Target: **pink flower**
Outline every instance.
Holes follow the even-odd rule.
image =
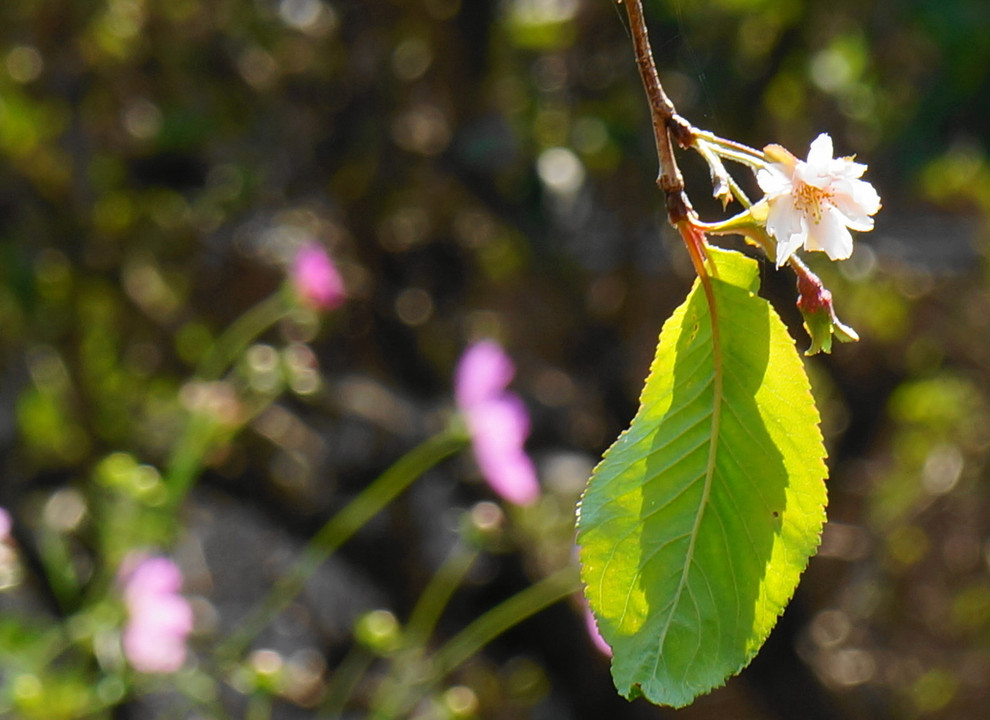
[[[188,602],[179,592],[182,582],[181,571],[169,558],[132,554],[125,559],[119,574],[119,580],[123,588],[123,597],[128,616],[122,639],[125,656],[135,669],[144,673],[170,673],[180,669],[186,658],[186,640],[193,627],[193,612]]]
[[[518,505],[529,505],[538,498],[540,491],[535,468],[531,459],[524,450],[524,444],[529,432],[529,416],[520,398],[505,389],[515,372],[512,362],[497,343],[487,340],[472,345],[460,359],[455,376],[455,399],[466,420],[475,456],[484,477],[493,490],[504,499]]]
[[[593,614],[585,601],[584,616],[586,627],[588,634],[596,648],[605,656],[612,657],[612,649],[606,642],[601,635],[598,629],[596,621]]]
[[[305,244],[297,252],[293,260],[290,273],[295,290],[302,302],[317,309],[328,310],[338,307],[347,296],[342,279],[330,256],[319,243],[313,241]]]
[[[16,542],[12,534],[12,518],[7,510],[0,506],[0,591],[18,584],[21,578],[21,568],[19,562]]]

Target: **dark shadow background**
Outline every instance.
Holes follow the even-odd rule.
[[[440,625],[448,636],[488,606],[526,586],[567,539],[573,502],[593,464],[632,417],[661,323],[686,294],[692,274],[686,255],[664,221],[650,126],[621,7],[598,0],[4,0],[0,15],[0,500],[18,516],[32,607],[67,613],[32,567],[32,540],[53,497],[89,501],[94,466],[114,450],[160,466],[176,436],[175,398],[206,340],[281,284],[285,249],[304,235],[324,242],[340,264],[352,297],[318,332],[290,338],[312,348],[324,384],[319,394],[290,393],[276,405],[289,436],[254,423],[213,458],[183,519],[189,530],[179,553],[192,588],[227,630],[328,515],[431,429],[449,404],[452,367],[468,340],[483,335],[500,338],[519,365],[515,385],[533,414],[532,451],[550,498],[540,522],[546,541],[488,556]],[[850,260],[833,267],[817,256],[808,259],[833,291],[839,313],[864,339],[808,361],[831,456],[829,527],[794,600],[755,663],[725,688],[676,713],[619,700],[574,608],[562,604],[504,636],[455,680],[476,689],[484,718],[748,718],[821,720],[980,717],[990,701],[990,493],[987,482],[990,291],[987,282],[990,103],[990,6],[982,0],[811,2],[795,0],[646,1],[661,78],[681,113],[697,126],[757,147],[776,141],[802,156],[817,132],[831,132],[837,151],[865,161],[886,205]],[[329,677],[349,646],[351,621],[367,608],[387,607],[403,618],[452,542],[458,510],[490,497],[466,459],[440,466],[331,562],[287,620],[262,640],[288,655],[306,646]],[[790,273],[765,266],[764,290],[805,348]],[[683,156],[692,200],[707,219],[718,212],[698,158]],[[82,570],[93,564],[84,523],[69,546]],[[286,699],[277,717],[316,717],[305,703]],[[139,705],[119,717],[148,717]]]

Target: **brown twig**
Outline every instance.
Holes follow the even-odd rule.
[[[693,216],[693,210],[684,190],[683,178],[673,153],[672,137],[683,147],[690,147],[694,142],[694,131],[690,124],[678,115],[673,104],[665,92],[659,78],[648,36],[641,0],[618,0],[625,5],[630,24],[637,64],[650,106],[654,134],[660,166],[657,184],[665,193],[669,221],[675,226]]]

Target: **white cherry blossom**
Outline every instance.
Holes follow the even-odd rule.
[[[772,163],[757,172],[757,180],[764,193],[768,206],[766,230],[777,242],[776,263],[779,268],[800,246],[809,251],[824,251],[833,261],[848,258],[854,249],[850,230],[870,231],[874,224],[872,217],[881,207],[879,195],[870,183],[859,179],[868,167],[848,157],[833,158],[833,145],[829,134],[822,133],[812,142],[806,161],[800,160],[780,146],[772,145],[763,150]]]

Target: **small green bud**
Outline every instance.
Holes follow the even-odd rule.
[[[380,609],[366,613],[358,619],[355,628],[355,636],[358,642],[367,647],[379,655],[386,656],[397,650],[401,645],[401,628],[394,614],[387,610]]]

